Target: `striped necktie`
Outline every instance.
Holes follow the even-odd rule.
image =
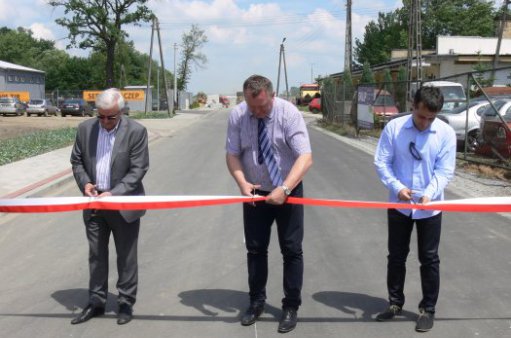
[[[267,133],[266,126],[263,119],[258,119],[258,160],[259,164],[265,163],[269,173],[272,183],[276,187],[282,185],[283,181],[281,174],[276,162],[271,145],[269,138]]]

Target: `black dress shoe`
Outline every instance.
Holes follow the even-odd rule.
[[[102,315],[106,312],[104,307],[95,306],[91,304],[88,304],[79,315],[74,318],[71,322],[71,324],[79,324],[85,322],[94,317]]]
[[[122,325],[127,323],[131,321],[132,317],[133,309],[132,311],[132,306],[123,303],[119,305],[119,309],[117,323],[118,325]]]
[[[251,304],[246,311],[243,316],[241,320],[241,325],[246,326],[248,326],[254,324],[259,317],[263,312],[264,308],[264,303],[260,304]]]
[[[284,308],[283,311],[281,319],[279,323],[278,330],[278,332],[283,333],[289,332],[293,330],[296,326],[297,322],[297,310],[292,308]]]

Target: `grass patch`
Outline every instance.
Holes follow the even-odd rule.
[[[136,119],[165,119],[172,118],[168,115],[168,111],[152,111],[147,113],[141,112],[131,113],[129,118]]]
[[[370,129],[372,130],[364,129],[359,129],[357,134],[357,129],[353,125],[349,124],[345,124],[331,123],[324,119],[320,119],[316,122],[320,127],[335,133],[339,135],[344,136],[355,138],[367,136],[372,137],[379,138],[381,133],[381,129]]]
[[[66,128],[51,130],[43,130],[34,132],[21,136],[4,140],[0,140],[0,165],[8,164],[9,163],[38,155],[57,149],[73,144],[75,139],[76,132],[76,128],[72,128]]]

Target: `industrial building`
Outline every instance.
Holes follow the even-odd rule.
[[[22,101],[27,101],[30,99],[45,99],[45,72],[35,69],[7,62],[0,60],[0,96],[16,96]]]

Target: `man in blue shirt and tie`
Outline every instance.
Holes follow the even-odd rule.
[[[374,162],[380,179],[389,190],[389,201],[407,204],[423,204],[433,201],[443,200],[445,188],[453,176],[455,167],[456,145],[455,131],[448,125],[435,117],[443,106],[443,96],[438,87],[423,86],[415,94],[412,114],[391,120],[385,127],[381,135],[377,148]],[[421,332],[429,331],[433,326],[435,307],[439,292],[439,260],[438,251],[441,229],[441,212],[433,210],[399,209],[388,209],[388,248],[387,285],[389,296],[389,307],[375,318],[379,321],[386,321],[401,313],[405,300],[403,292],[406,272],[406,261],[409,250],[410,239],[414,223],[417,227],[418,250],[423,298],[419,304],[419,315],[415,330]]]
[[[268,78],[258,75],[253,75],[244,82],[243,87],[245,101],[236,106],[229,116],[226,146],[226,158],[228,169],[238,185],[241,193],[246,196],[261,195],[266,197],[265,202],[247,203],[243,204],[243,217],[247,256],[250,304],[241,319],[241,324],[245,326],[254,324],[264,310],[266,299],[266,284],[268,277],[268,251],[272,225],[275,220],[283,261],[283,277],[284,297],[282,301],[282,313],[278,328],[281,333],[292,331],[296,327],[298,309],[301,304],[301,292],[303,281],[303,259],[302,244],[304,232],[304,205],[289,204],[285,203],[288,196],[303,197],[303,187],[302,180],[312,163],[312,153],[307,129],[302,115],[294,105],[275,96],[272,84]]]

